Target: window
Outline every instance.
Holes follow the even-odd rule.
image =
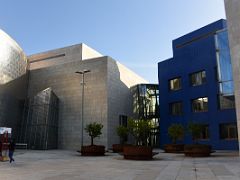
[[[205,124],[203,124],[202,127],[202,131],[200,135],[200,139],[205,140],[209,139],[209,125]]]
[[[199,72],[198,72],[190,74],[190,82],[191,86],[198,86],[203,84],[206,83],[206,71],[201,71]]]
[[[181,78],[179,77],[180,78],[176,78],[169,80],[169,88],[171,91],[175,91],[181,89]]]
[[[218,101],[219,109],[230,109],[235,108],[235,100],[234,95],[226,96],[222,95],[218,95]]]
[[[227,139],[231,140],[232,139],[236,139],[238,138],[237,129],[236,123],[228,123],[226,124],[220,124],[220,138],[223,139]]]
[[[123,115],[120,115],[119,118],[119,125],[121,125],[127,127],[127,116]]]
[[[194,99],[192,101],[192,111],[195,112],[204,112],[208,111],[208,97],[204,97],[200,98]]]
[[[170,103],[170,114],[173,115],[178,116],[183,114],[182,106],[182,102],[172,102],[174,103]]]

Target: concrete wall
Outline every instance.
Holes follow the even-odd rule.
[[[240,22],[239,24],[240,16],[240,1],[238,0],[225,0],[225,6],[227,18],[228,29],[230,46],[232,63],[233,69],[233,77],[234,81],[235,97],[236,108],[237,118],[238,132],[239,146],[240,144],[240,77],[240,28]]]

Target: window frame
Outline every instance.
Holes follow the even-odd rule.
[[[177,77],[172,78],[168,80],[168,89],[170,92],[174,92],[182,89],[182,77],[181,76],[177,76]],[[174,79],[179,79],[180,81],[179,80],[180,84],[179,82],[180,86],[178,89],[171,89],[171,81],[176,80]]]
[[[201,124],[204,128],[200,135],[199,141],[200,140],[201,140],[205,141],[210,140],[210,133],[209,128],[209,124]],[[203,133],[205,133],[207,134],[207,138],[203,138]],[[207,127],[207,132],[206,130]],[[203,132],[203,131],[204,131],[205,132]]]
[[[235,109],[236,108],[235,101],[235,96],[234,95],[230,95],[233,97],[233,102],[234,100],[233,105],[234,106],[228,107],[222,107],[225,105],[221,105],[221,100],[220,102],[221,99],[219,98],[224,97],[222,94],[218,94],[217,97],[217,101],[218,109],[220,110],[224,110]]]
[[[207,74],[205,69],[202,70],[190,73],[189,76],[189,83],[191,87],[195,87],[203,85],[207,83],[207,75],[206,74]],[[196,84],[194,85],[192,80],[192,76],[195,75],[199,74],[200,72],[201,74],[201,84]],[[203,82],[203,72],[205,72],[205,80]]]
[[[220,123],[219,126],[219,136],[220,140],[238,140],[238,136],[237,123],[233,122],[231,123]],[[223,137],[222,133],[221,135],[222,130],[221,127],[225,126],[223,125],[227,126],[227,137]],[[230,135],[230,129],[232,128],[234,127],[236,135],[236,136],[235,138],[231,138]]]
[[[170,102],[169,105],[169,114],[172,116],[182,116],[183,114],[183,101],[173,101],[175,102]],[[173,104],[177,104],[180,103],[181,105],[181,113],[179,114],[173,114],[173,110],[172,112],[173,109],[172,106]]]
[[[203,96],[205,97],[199,97],[192,99],[191,100],[191,104],[192,112],[195,113],[208,112],[208,104],[209,100],[207,96]],[[199,99],[205,99],[203,98],[207,98],[207,108],[205,111],[204,109],[200,111],[196,111],[194,108],[194,104],[193,106],[194,101],[198,100]],[[204,108],[204,103],[203,106]]]

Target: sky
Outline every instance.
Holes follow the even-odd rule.
[[[104,55],[110,56],[126,66],[147,80],[151,83],[157,83],[157,63],[172,57],[172,40],[197,29],[210,23],[226,17],[225,13],[223,0],[0,0],[0,29],[2,29],[18,42],[27,55],[81,43],[86,44]]]

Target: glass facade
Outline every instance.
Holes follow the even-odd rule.
[[[151,145],[156,147],[159,146],[159,121],[160,117],[159,112],[159,94],[158,85],[154,84],[140,84],[135,86],[131,87],[131,91],[133,96],[133,117],[136,119],[142,119],[147,120],[151,123],[152,127],[151,134],[151,138],[148,140]]]
[[[56,95],[52,92],[51,88],[48,88],[39,93],[34,97],[29,99],[25,106],[24,117],[21,129],[20,142],[28,144],[28,148],[33,149],[53,149],[57,148],[58,138],[57,139],[58,131],[58,99]]]
[[[26,73],[27,65],[27,59],[19,45],[10,37],[4,32],[0,29],[0,85],[5,84],[25,74]]]
[[[141,119],[158,118],[159,116],[159,96],[158,85],[148,84],[141,84],[131,88],[131,90],[133,94],[133,111],[135,118]]]
[[[227,95],[233,95],[234,91],[233,76],[231,61],[230,51],[227,32],[228,31],[224,30],[216,33],[215,40],[217,56],[217,66],[218,74],[219,88],[220,94]]]
[[[215,38],[216,49],[217,61],[217,73],[219,85],[219,95],[218,99],[219,105],[219,109],[228,109],[235,108],[234,88],[233,79],[230,51],[228,37],[227,30],[223,30],[216,33]]]

